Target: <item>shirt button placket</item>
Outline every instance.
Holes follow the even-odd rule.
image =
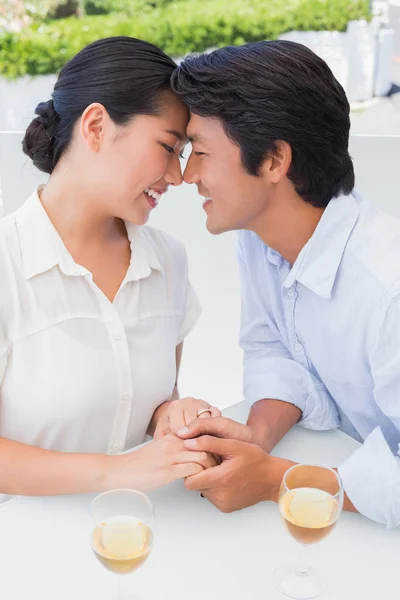
[[[302,344],[299,342],[295,326],[295,305],[297,297],[297,292],[294,286],[284,290],[284,300],[286,320],[288,330],[289,334],[290,344],[294,351],[293,354],[295,360],[303,365],[303,353],[304,349]]]
[[[114,353],[118,374],[118,382],[119,398],[116,407],[116,411],[114,421],[110,435],[109,453],[120,453],[124,448],[126,441],[131,412],[132,403],[131,402],[133,396],[132,389],[130,359],[128,343],[124,327],[119,315],[114,306],[113,311],[108,314],[108,328],[111,336],[114,341],[113,346]]]

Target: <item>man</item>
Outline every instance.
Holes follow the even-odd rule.
[[[221,49],[211,53],[185,59],[172,77],[173,88],[192,111],[188,134],[194,147],[186,168],[185,181],[196,184],[203,197],[208,229],[213,234],[238,229],[238,253],[242,291],[241,345],[244,351],[244,396],[252,408],[246,426],[223,418],[199,420],[179,433],[189,448],[216,453],[223,458],[223,463],[187,480],[187,488],[198,490],[223,511],[232,511],[262,500],[276,500],[283,473],[293,463],[267,454],[296,421],[312,429],[340,428],[364,444],[339,469],[346,490],[345,509],[357,511],[391,528],[400,525],[400,473],[397,453],[400,440],[400,223],[364,201],[354,190],[354,171],[348,151],[349,105],[344,92],[325,62],[304,46],[286,41],[268,41]]]

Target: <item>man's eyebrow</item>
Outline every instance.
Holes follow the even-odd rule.
[[[188,138],[189,142],[193,143],[191,142],[205,143],[205,139],[200,135],[195,133],[193,135],[189,135]]]
[[[165,130],[165,132],[173,135],[180,141],[186,141],[187,139],[186,135],[185,135],[178,131],[173,129],[167,129],[169,130]]]

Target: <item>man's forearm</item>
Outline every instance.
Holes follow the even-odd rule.
[[[255,403],[251,409],[247,424],[252,431],[254,441],[267,452],[269,453],[275,446],[301,417],[301,410],[292,404],[283,401],[271,399],[264,399]]]
[[[268,457],[265,462],[266,475],[265,479],[266,483],[266,489],[265,500],[269,500],[278,503],[279,499],[279,492],[282,480],[285,473],[289,468],[295,466],[297,463],[278,457]],[[358,512],[345,492],[344,495],[343,510],[350,512]],[[315,488],[325,489],[329,489],[327,482],[322,479],[314,482]],[[313,487],[312,483],[309,487]]]

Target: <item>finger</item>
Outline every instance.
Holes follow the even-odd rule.
[[[200,472],[187,477],[185,480],[185,487],[189,490],[194,490],[201,491],[205,495],[205,491],[214,489],[213,488],[221,482],[221,478],[223,478],[225,472],[225,468],[223,464],[210,469],[204,470]]]
[[[175,464],[178,464],[191,462],[195,462],[200,465],[205,469],[209,468],[216,465],[216,462],[213,456],[208,454],[205,452],[195,452],[187,450],[188,451],[181,451],[177,456],[175,460]]]
[[[217,407],[211,406],[211,418],[217,418],[222,416],[222,412]]]
[[[198,418],[198,411],[202,409],[197,405],[190,405],[185,408],[184,414],[185,426],[189,425],[190,423]],[[177,427],[176,432],[180,429],[178,428]],[[206,408],[207,404],[203,407]]]
[[[212,417],[213,415],[213,406],[212,408],[211,406],[206,409],[202,409],[202,410],[206,410],[208,412],[202,412],[201,414],[197,414],[196,418],[189,421],[187,424],[188,426],[192,422],[197,418],[200,419],[208,419]],[[217,416],[219,415],[214,415]]]
[[[154,433],[153,439],[156,440],[156,441],[161,439],[167,435],[171,433],[171,431],[168,423],[165,426],[161,427],[157,427]]]
[[[177,431],[177,434],[180,438],[185,439],[194,438],[203,435],[213,435],[221,438],[225,437],[229,437],[229,429],[231,421],[228,419],[221,417],[212,418],[206,413],[208,417],[202,419],[198,418],[188,425],[188,426]]]
[[[174,434],[180,429],[185,427],[186,423],[185,419],[184,410],[182,406],[177,405],[169,414],[169,426],[171,430]]]
[[[200,473],[204,471],[203,467],[196,463],[186,463],[182,464],[174,465],[173,469],[174,479],[178,479],[187,478],[193,477]]]
[[[185,440],[184,443],[185,448],[189,449],[196,452],[204,452],[216,454],[222,457],[228,457],[239,453],[242,447],[243,443],[236,440],[223,439],[208,435],[205,435],[197,438]]]

